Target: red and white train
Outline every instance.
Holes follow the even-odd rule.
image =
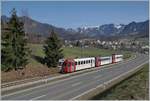
[[[65,73],[75,72],[76,71],[88,68],[99,67],[106,64],[112,64],[123,60],[123,55],[118,55],[112,54],[112,56],[100,57],[91,57],[83,58],[71,59],[67,59],[63,60],[65,59],[61,59],[59,60],[60,68],[60,72]]]

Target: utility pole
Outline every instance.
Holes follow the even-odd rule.
[[[81,48],[82,48],[82,58],[83,56],[83,44]]]
[[[81,58],[82,56],[82,42],[80,47],[81,49]]]

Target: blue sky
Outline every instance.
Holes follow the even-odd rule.
[[[123,24],[127,24],[132,21],[141,22],[139,21],[144,21],[148,19],[148,1],[109,1],[105,2],[103,1],[87,2],[75,1],[77,2],[69,1],[64,2],[52,1],[37,1],[10,1],[3,1],[2,4],[2,15],[10,16],[10,12],[12,8],[16,8],[17,11],[19,16],[23,15],[23,11],[25,12],[32,18],[43,23],[46,23],[54,25],[58,27],[73,28],[75,28],[85,26],[94,26],[111,23],[118,24],[122,23]]]

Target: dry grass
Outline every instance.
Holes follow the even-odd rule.
[[[48,68],[45,66],[40,65],[38,66],[34,66],[30,64],[28,65],[27,66],[27,67],[21,70],[16,70],[18,71],[13,70],[8,72],[1,72],[1,81],[2,83],[7,82],[15,81],[18,80],[30,78],[36,77],[40,77],[56,74],[60,74],[57,72],[59,72],[58,68]]]

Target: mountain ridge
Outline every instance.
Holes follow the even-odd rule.
[[[99,38],[105,36],[105,37],[118,36],[126,36],[130,35],[141,36],[139,37],[143,36],[147,37],[149,34],[149,20],[148,20],[141,22],[136,22],[134,21],[130,23],[125,25],[126,24],[117,24],[119,25],[113,24],[106,24],[97,26],[89,27],[79,27],[76,29],[70,28],[64,29],[66,28],[57,27],[51,24],[43,23],[40,22],[28,17],[24,16],[23,17],[19,17],[24,23],[24,28],[26,33],[34,35],[34,34],[38,34],[44,37],[50,36],[49,35],[52,29],[54,29],[62,39],[73,40],[85,38]],[[8,22],[9,18],[7,16],[3,15],[1,17],[1,21],[5,23]]]

